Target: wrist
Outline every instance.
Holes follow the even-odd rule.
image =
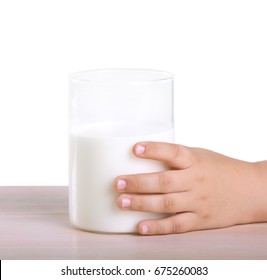
[[[256,200],[251,202],[255,204],[255,210],[253,214],[254,220],[254,222],[266,222],[267,220],[267,161],[261,161],[253,163],[255,172],[255,183],[253,187],[252,191],[254,195],[251,196],[251,200],[255,199]]]

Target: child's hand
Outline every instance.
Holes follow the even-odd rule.
[[[165,162],[171,169],[157,173],[149,173],[120,176],[115,179],[114,184],[115,190],[120,193],[117,202],[120,209],[128,210],[161,213],[166,213],[172,215],[162,219],[141,221],[137,226],[138,233],[149,235],[158,234],[179,233],[196,230],[226,227],[237,224],[267,221],[267,191],[266,166],[265,162],[251,163],[230,158],[208,150],[197,148],[189,148],[181,145],[153,142],[143,142],[135,145],[133,150],[136,156],[146,159],[152,159]]]

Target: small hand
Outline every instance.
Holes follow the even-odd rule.
[[[138,233],[147,235],[160,234],[179,233],[196,230],[225,227],[238,224],[267,220],[266,200],[267,196],[267,188],[262,186],[256,164],[233,159],[208,150],[197,148],[189,148],[181,145],[156,142],[142,142],[135,145],[133,149],[135,155],[140,158],[158,160],[164,162],[169,166],[170,170],[154,173],[148,173],[120,176],[115,179],[114,188],[119,194],[117,201],[118,207],[125,210],[139,211],[170,214],[166,218],[154,220],[141,221],[137,226]]]

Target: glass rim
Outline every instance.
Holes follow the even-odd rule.
[[[103,68],[101,69],[96,69],[80,71],[69,74],[69,80],[73,82],[86,83],[108,85],[117,85],[122,84],[131,85],[146,84],[171,80],[173,80],[173,74],[169,72],[161,70],[150,69],[140,68]],[[105,81],[105,79],[101,80],[94,79],[89,77],[91,73],[92,74],[97,73],[106,73],[125,72],[123,73],[130,72],[139,72],[139,73],[143,72],[147,74],[153,74],[159,76],[156,78],[135,80],[131,81],[125,81],[121,80],[111,81]],[[88,74],[88,77],[86,78],[86,74]]]

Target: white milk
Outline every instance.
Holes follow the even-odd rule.
[[[152,160],[141,159],[134,156],[132,150],[133,145],[140,141],[147,141],[174,142],[174,134],[173,129],[164,129],[164,127],[156,125],[142,125],[135,123],[131,124],[121,123],[104,123],[80,128],[70,136],[70,219],[72,224],[77,227],[90,231],[123,233],[132,232],[136,232],[136,226],[139,221],[147,219],[155,219],[163,216],[162,214],[148,213],[133,211],[128,211],[120,210],[115,203],[118,195],[113,188],[113,181],[116,176],[129,174],[161,171],[167,168],[163,163]]]

